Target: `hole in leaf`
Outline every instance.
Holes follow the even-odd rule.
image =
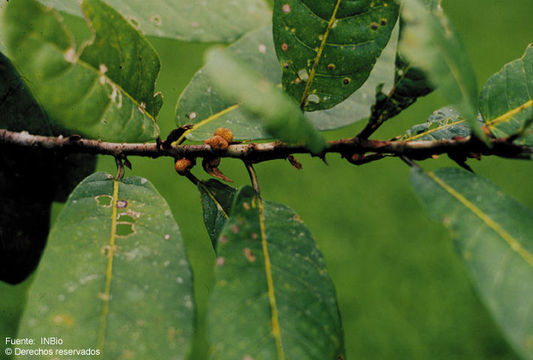
[[[119,214],[118,221],[123,222],[135,223],[135,219],[131,216],[127,214]]]
[[[100,196],[96,196],[95,199],[97,203],[98,206],[106,207],[110,207],[112,203],[112,197],[109,195],[98,195]]]
[[[139,23],[136,18],[130,16],[128,18],[127,16],[127,20],[131,23],[130,24],[137,28],[139,27]]]
[[[157,25],[161,25],[162,23],[161,17],[158,15],[154,15],[150,17],[150,21]]]
[[[132,223],[122,222],[116,224],[116,235],[120,237],[125,237],[133,234],[136,232]]]

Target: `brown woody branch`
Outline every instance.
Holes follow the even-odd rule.
[[[358,165],[390,156],[405,157],[416,160],[422,160],[446,153],[453,158],[479,157],[479,155],[492,155],[506,158],[521,159],[531,159],[533,152],[533,147],[524,146],[511,143],[506,139],[493,139],[488,145],[474,138],[458,138],[449,140],[427,141],[392,141],[371,140],[354,138],[329,141],[322,154],[312,154],[306,147],[289,145],[279,142],[253,143],[238,143],[230,145],[227,150],[215,151],[208,145],[177,145],[167,149],[155,143],[113,143],[96,140],[84,139],[78,136],[64,137],[49,137],[30,134],[26,132],[16,132],[0,129],[0,144],[24,147],[30,147],[36,149],[95,154],[111,155],[120,158],[131,156],[187,158],[221,157],[226,158],[235,158],[254,163],[277,159],[285,159],[294,154],[310,154],[314,156],[322,156],[328,153],[337,153],[346,158],[351,162]]]

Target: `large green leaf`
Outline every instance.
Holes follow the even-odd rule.
[[[456,136],[466,137],[470,135],[470,129],[465,120],[453,107],[445,107],[436,111],[429,117],[427,122],[422,124],[418,124],[409,129],[401,139],[404,141],[422,141],[445,140],[454,138]]]
[[[220,91],[202,69],[193,78],[180,97],[176,113],[178,126],[186,124],[196,124],[195,130],[188,137],[193,140],[203,140],[211,136],[216,128],[221,126],[230,128],[233,132],[236,139],[264,139],[269,137],[261,124],[261,120],[241,110],[240,106],[234,102],[230,102],[222,96]],[[335,129],[368,118],[370,114],[370,108],[375,99],[376,87],[382,83],[386,89],[392,88],[394,80],[394,63],[398,35],[394,33],[365,84],[345,101],[328,110],[309,112],[305,114],[317,129],[322,130]],[[248,34],[228,48],[231,53],[236,55],[274,84],[279,84],[281,80],[281,71],[275,53],[271,26],[267,26]]]
[[[246,0],[245,2],[229,0],[212,0],[194,1],[172,0],[106,0],[106,2],[128,19],[137,29],[148,35],[191,41],[220,42],[230,42],[247,32],[268,22],[270,17],[270,11],[264,0]],[[74,15],[83,16],[75,1],[69,0],[40,0],[41,2]]]
[[[160,131],[154,121],[161,105],[160,94],[154,94],[154,85],[159,69],[159,60],[151,45],[116,12],[98,0],[85,0],[82,5],[89,24],[96,34],[90,45],[77,52],[71,35],[64,26],[58,14],[31,0],[10,1],[5,11],[2,24],[10,57],[27,82],[36,98],[53,121],[62,127],[90,137],[111,141],[146,141],[157,137]]]
[[[319,153],[326,145],[324,138],[305,117],[296,104],[288,96],[260,74],[235,57],[232,53],[222,49],[215,49],[208,53],[207,58],[206,71],[209,76],[228,100],[241,104],[242,109],[258,117],[263,121],[265,130],[274,137],[291,144],[297,144],[307,146],[312,152]]]
[[[0,354],[4,356],[6,348],[12,348],[11,344],[6,344],[6,338],[9,337],[13,339],[17,338],[17,333],[19,322],[25,307],[29,285],[31,285],[32,277],[19,285],[11,285],[0,282],[0,292],[2,295],[2,300],[0,303],[0,338],[4,340],[0,344]],[[9,360],[13,357],[7,355],[1,359]]]
[[[225,224],[231,213],[231,208],[235,194],[237,190],[214,179],[211,179],[207,181],[203,181],[198,184],[198,190],[200,191],[204,222],[209,236],[214,247],[216,250],[217,241],[221,231]]]
[[[15,283],[22,281],[35,269],[46,241],[49,228],[50,205],[52,201],[64,201],[66,197],[65,193],[69,193],[80,180],[94,169],[95,157],[77,154],[64,154],[5,145],[0,145],[0,248],[0,280]],[[54,130],[9,60],[0,52],[0,128],[12,131],[27,131],[33,134],[54,135]]]
[[[297,214],[285,206],[271,202],[262,203],[251,187],[245,187],[236,194],[231,215],[219,237],[215,274],[216,282],[210,302],[208,317],[213,359],[344,359],[342,329],[333,286],[326,269],[322,256],[318,250],[310,233]]]
[[[360,137],[368,138],[381,124],[395,116],[415,103],[418,98],[425,96],[433,91],[433,87],[424,72],[407,61],[399,51],[396,55],[395,66],[395,73],[394,86],[389,91],[379,88],[376,97],[376,103],[373,105],[369,125],[360,135]],[[400,40],[402,37],[405,25],[404,20],[400,18],[399,24],[400,30]]]
[[[351,1],[333,0],[327,1],[289,0],[275,0],[273,19],[274,40],[276,52],[283,70],[283,87],[305,110],[310,111],[330,108],[346,99],[366,81],[375,63],[388,41],[397,19],[399,5],[393,0],[373,0]]]
[[[167,203],[146,179],[136,177],[117,182],[109,174],[97,173],[87,178],[74,190],[53,228],[30,294],[26,312],[23,317],[19,333],[26,337],[37,339],[44,334],[52,334],[61,338],[69,348],[100,350],[102,359],[149,359],[185,359],[191,340],[194,314],[191,273],[180,232]]]
[[[499,137],[506,137],[514,134],[521,130],[525,125],[533,120],[533,45],[529,44],[523,57],[505,65],[502,70],[492,76],[485,85],[481,94],[480,103],[480,110],[487,126],[494,136]],[[533,133],[525,137],[525,142],[533,145]]]
[[[434,86],[440,88],[445,96],[461,113],[478,136],[484,138],[480,125],[477,121],[478,88],[474,70],[466,52],[465,47],[440,7],[434,2],[430,2],[430,7],[434,11],[428,11],[422,0],[404,0],[402,11],[402,18],[405,22],[405,26],[400,44],[400,51],[412,64],[425,72]]]
[[[471,278],[481,297],[514,348],[526,359],[533,359],[533,314],[531,305],[533,294],[533,211],[503,193],[497,187],[481,177],[459,169],[446,169],[425,173],[415,168],[411,174],[412,185],[434,219],[441,221],[451,230],[456,242],[458,251],[470,274]]]

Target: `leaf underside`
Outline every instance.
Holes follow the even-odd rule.
[[[99,349],[103,354],[101,359],[148,359],[155,353],[166,359],[185,359],[193,331],[194,310],[191,272],[180,233],[166,202],[146,179],[135,177],[116,182],[110,174],[98,173],[87,178],[74,190],[53,228],[30,294],[27,309],[21,323],[20,334],[36,339],[45,334],[52,334],[61,338],[69,348],[86,349]]]
[[[523,57],[512,62],[504,66],[502,70],[492,76],[485,85],[482,91],[480,99],[480,110],[486,125],[493,135],[498,138],[511,136],[524,129],[524,137],[520,141],[525,144],[533,145],[533,133],[527,127],[533,120],[533,45],[529,45]]]
[[[398,16],[398,3],[390,0],[374,0],[352,1],[335,0],[327,1],[292,0],[275,0],[273,17],[273,29],[275,48],[283,73],[282,81],[283,87],[300,105],[306,112],[330,108],[343,101],[363,85],[382,51],[388,42]]]
[[[326,145],[324,138],[313,126],[290,97],[267,79],[225,49],[214,49],[207,54],[206,72],[227,99],[240,105],[243,110],[261,119],[266,132],[273,137],[290,144],[306,146],[314,153],[319,153]]]
[[[53,122],[64,129],[77,132],[85,136],[110,141],[148,141],[157,137],[160,131],[154,121],[161,105],[160,93],[154,94],[154,83],[159,71],[159,59],[150,44],[123,18],[111,8],[98,0],[85,0],[82,4],[89,25],[95,33],[94,39],[81,51],[76,51],[72,35],[65,27],[60,16],[53,10],[48,9],[32,0],[11,1],[5,10],[2,24],[10,57],[26,81],[34,95]]]
[[[141,32],[147,35],[190,41],[217,42],[229,42],[233,41],[243,34],[268,22],[270,17],[270,11],[264,0],[248,0],[244,3],[239,1],[225,0],[184,1],[180,0],[151,1],[138,0],[105,0],[108,4],[124,15],[129,22]],[[39,0],[43,3],[54,7],[62,11],[79,16],[83,15],[74,0]]]
[[[402,34],[402,39],[400,43],[400,53],[414,66],[422,70],[428,77],[432,84],[438,85],[447,99],[462,115],[479,138],[485,138],[477,119],[478,107],[478,95],[477,82],[474,70],[462,41],[455,32],[451,24],[444,14],[441,7],[432,1],[412,0],[405,0],[402,9],[402,18],[405,24]]]
[[[217,127],[223,127],[230,128],[234,134],[235,138],[240,140],[251,139],[264,139],[269,138],[269,134],[265,132],[260,119],[242,110],[239,105],[224,98],[220,91],[206,74],[204,66],[193,78],[180,97],[176,113],[176,121],[178,126],[202,123],[187,137],[192,140],[204,140],[212,135]],[[370,114],[370,107],[374,103],[376,88],[379,84],[384,84],[384,89],[392,88],[394,80],[394,65],[397,42],[397,32],[395,31],[364,85],[347,99],[331,109],[304,113],[317,130],[330,130],[351,124],[368,118]],[[274,48],[271,24],[248,34],[227,48],[228,51],[237,56],[260,73],[273,84],[281,84],[281,72]]]
[[[231,214],[222,231],[218,241],[215,277],[216,283],[210,302],[208,318],[210,339],[213,348],[212,359],[338,359],[344,356],[342,329],[334,289],[323,260],[308,230],[297,215],[290,208],[271,202],[261,203],[252,188],[246,186],[236,194]]]
[[[512,345],[524,359],[533,359],[533,314],[532,310],[533,284],[533,211],[520,203],[502,193],[497,187],[481,177],[459,169],[443,169],[426,173],[415,169],[410,173],[413,188],[434,219],[440,221],[452,231],[459,255],[464,262],[472,280],[482,299]]]

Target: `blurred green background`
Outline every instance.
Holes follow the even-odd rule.
[[[408,181],[408,168],[400,160],[390,159],[359,167],[354,166],[334,155],[328,155],[328,165],[307,156],[297,156],[305,168],[298,172],[284,160],[256,165],[264,198],[281,202],[296,210],[312,232],[323,254],[336,287],[344,327],[348,359],[512,359],[516,358],[476,296],[446,230],[439,224],[431,221],[415,198]],[[521,56],[528,44],[533,41],[533,0],[443,0],[443,7],[462,36],[475,67],[480,86],[506,63]],[[199,332],[190,359],[205,359],[208,346],[205,337],[205,305],[212,283],[213,250],[203,224],[198,192],[192,184],[174,172],[172,160],[131,159],[134,168],[125,175],[140,175],[148,178],[168,201],[183,233],[194,272]],[[161,57],[163,67],[157,86],[165,96],[165,104],[158,120],[164,138],[175,126],[174,115],[177,98],[194,73],[203,64],[203,53],[211,45],[187,43],[151,38]],[[480,162],[470,161],[476,172],[498,184],[505,192],[533,208],[533,192],[528,188],[533,175],[533,163],[487,158]],[[424,122],[430,113],[447,104],[437,91],[385,125],[374,137],[388,138],[402,133],[414,124]],[[220,168],[239,186],[249,182],[245,168],[238,160],[224,160]],[[360,123],[328,134],[329,139],[353,136],[364,124]],[[455,165],[445,158],[420,163],[425,169]],[[114,173],[115,167],[113,158],[101,157],[98,169]],[[199,167],[192,172],[202,178],[208,178]],[[53,217],[57,216],[62,206],[55,203]]]

